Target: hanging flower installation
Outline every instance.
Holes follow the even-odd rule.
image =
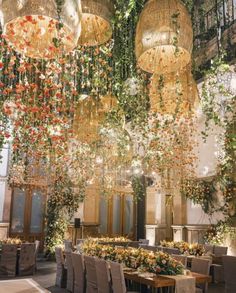
[[[140,15],[136,30],[135,49],[138,65],[145,71],[152,73],[157,73],[161,74],[166,73],[173,72],[185,67],[190,62],[191,58],[193,34],[191,20],[187,10],[183,4],[179,1],[171,0],[164,1],[160,0],[149,0],[144,7],[144,8]]]
[[[178,73],[173,73],[166,75],[162,75],[154,74],[151,79],[150,88],[150,102],[152,111],[164,114],[184,116],[190,116],[194,111],[199,100],[198,91],[196,83],[192,76],[192,75],[189,69]]]
[[[114,15],[114,7],[113,0],[101,0],[97,1],[93,0],[81,0],[82,10],[82,30],[81,35],[79,39],[79,44],[86,46],[97,46],[102,44],[106,42],[111,38],[112,34],[112,29],[111,22]]]
[[[81,9],[79,1],[67,0],[64,1],[63,5],[57,5],[57,0],[45,0],[15,1],[3,0],[1,9],[3,16],[3,32],[8,43],[18,52],[33,58],[55,58],[60,51],[68,52],[72,50],[76,47],[81,30]]]
[[[174,178],[170,178],[170,182],[168,184],[172,186],[173,180],[176,181],[174,186],[181,185],[182,178],[193,176],[193,168],[196,157],[193,150],[196,143],[193,138],[195,132],[192,119],[190,119],[179,117],[176,118],[172,115],[152,114],[149,124],[148,132],[148,146],[146,150],[144,160],[146,163],[149,171],[157,171],[157,173],[164,175],[169,170],[173,170],[174,174]]]

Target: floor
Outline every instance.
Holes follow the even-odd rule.
[[[56,266],[55,262],[43,260],[43,259],[37,262],[37,271],[35,275],[31,277],[43,287],[46,288],[53,293],[67,293],[69,292],[65,289],[59,288],[54,285],[55,283]],[[208,293],[224,293],[224,285],[222,284],[210,284],[209,286]]]

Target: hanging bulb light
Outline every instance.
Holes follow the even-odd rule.
[[[138,64],[142,70],[152,73],[158,72],[160,74],[173,72],[185,67],[189,63],[191,58],[193,34],[191,20],[186,8],[179,0],[149,0],[144,7],[139,18],[136,31],[135,47],[135,51]]]
[[[81,35],[79,39],[79,45],[90,46],[95,46],[103,44],[111,38],[112,34],[111,20],[114,14],[114,8],[112,0],[81,0],[82,10],[82,30]]]
[[[158,113],[163,114],[167,114],[181,116],[188,116],[195,109],[197,105],[199,100],[199,96],[196,82],[193,78],[191,73],[188,68],[188,70],[178,73],[180,74],[173,73],[166,75],[160,75],[154,74],[151,79],[150,88],[150,98],[151,110]]]
[[[56,0],[17,0],[13,1],[9,0],[2,0],[2,4],[1,8],[2,14],[2,21],[3,31],[7,41],[18,52],[32,58],[41,58],[48,59],[55,58],[58,53],[62,52],[68,52],[74,49],[77,44],[81,29],[81,12],[80,1],[69,0],[65,0],[62,9],[60,16],[63,27],[59,29],[58,22],[58,16]]]

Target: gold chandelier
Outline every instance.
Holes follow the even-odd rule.
[[[179,73],[171,73],[167,75],[162,75],[154,74],[151,79],[150,88],[150,100],[151,110],[158,113],[163,114],[168,114],[182,116],[188,116],[195,109],[197,104],[199,100],[199,96],[198,92],[197,85],[191,73],[190,69],[188,69]]]
[[[96,141],[99,137],[99,127],[104,120],[106,113],[116,106],[116,100],[112,95],[107,95],[100,98],[101,99],[96,99],[92,97],[87,96],[83,99],[79,101],[77,109],[75,113],[74,123],[73,128],[74,126],[74,132],[78,140],[82,142],[89,143]]]
[[[81,29],[81,12],[80,1],[66,0],[65,1],[62,7],[61,18],[63,26],[59,31],[58,26],[58,15],[56,1],[54,0],[2,0],[2,7],[4,35],[9,43],[18,52],[24,54],[29,57],[36,58],[44,58],[48,59],[53,58],[62,51],[68,52],[74,49],[77,44]],[[60,43],[60,47],[56,43],[58,39]]]
[[[139,19],[136,31],[135,48],[136,57],[140,68],[147,72],[160,74],[173,72],[185,67],[190,61],[191,56],[193,35],[191,19],[184,5],[178,0],[149,0],[144,7]]]
[[[81,0],[82,10],[82,30],[81,35],[79,39],[79,44],[87,46],[95,46],[103,44],[111,38],[112,34],[111,20],[114,13],[113,0]]]

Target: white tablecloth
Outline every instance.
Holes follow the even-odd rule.
[[[25,279],[18,279],[4,280],[0,281],[0,293],[40,293],[51,292],[46,289],[42,288],[39,284],[32,279],[29,278]]]

